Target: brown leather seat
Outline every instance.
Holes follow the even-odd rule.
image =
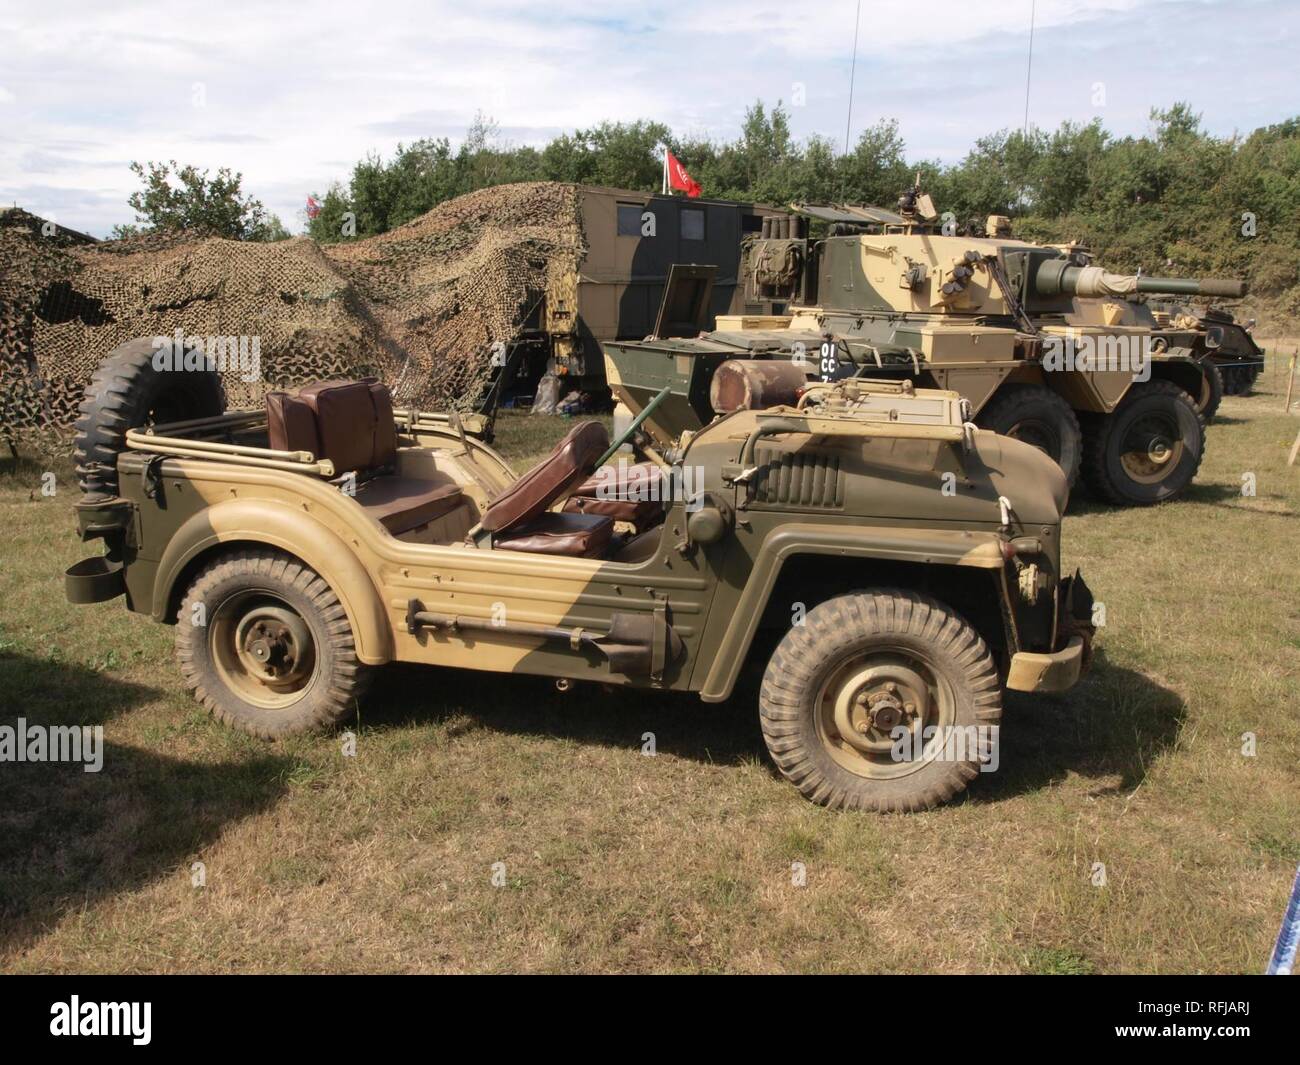
[[[545,512],[539,516],[514,527],[506,534],[497,536],[493,542],[496,549],[589,558],[601,556],[610,545],[613,529],[613,521],[606,516],[584,514]]]
[[[395,537],[443,516],[461,504],[463,497],[460,487],[446,477],[433,480],[401,476],[391,472],[397,461],[396,432],[389,389],[373,377],[357,381],[328,381],[306,386],[296,393],[274,392],[267,394],[268,436],[271,449],[308,452],[333,464],[337,473],[356,473],[356,500]]]
[[[586,555],[596,544],[601,549],[608,544],[612,531],[612,519],[605,516],[574,514],[559,515],[547,513],[547,508],[587,478],[609,445],[608,433],[601,422],[587,421],[573,427],[546,458],[496,496],[489,505],[481,521],[482,529],[494,534],[493,544],[510,550],[537,551],[550,554]],[[581,519],[576,522],[552,519]]]
[[[602,468],[575,488],[564,508],[564,512],[606,515],[616,521],[631,523],[640,531],[650,527],[664,518],[664,493],[661,468],[651,462],[631,464],[620,462]]]
[[[662,479],[663,475],[659,467],[653,462],[628,463],[624,460],[601,467],[574,489],[574,494],[594,497],[605,495],[623,498],[633,494],[644,495],[659,490],[651,487],[654,482]]]
[[[462,489],[454,482],[434,483],[420,479],[395,475],[384,475],[370,479],[357,487],[355,499],[393,535],[397,536],[445,516],[461,504],[463,497]]]
[[[306,386],[294,393],[274,392],[267,395],[268,431],[270,446],[277,450],[308,451],[333,463],[337,473],[369,471],[392,465],[396,459],[396,433],[390,395],[387,387],[372,377],[357,381],[327,381]]]
[[[563,508],[564,513],[590,514],[609,517],[613,521],[630,523],[639,530],[647,528],[661,521],[664,515],[662,500],[648,500],[605,499],[575,494],[569,498]]]
[[[601,422],[587,421],[574,426],[556,446],[549,456],[511,484],[491,501],[482,519],[482,528],[501,534],[513,526],[540,515],[549,506],[587,478],[609,445],[608,433]]]

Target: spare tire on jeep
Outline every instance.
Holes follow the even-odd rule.
[[[74,456],[80,490],[87,495],[110,497],[117,494],[117,455],[125,448],[126,430],[143,426],[221,415],[225,409],[225,397],[218,370],[197,348],[163,364],[163,369],[154,364],[159,349],[153,337],[143,337],[121,344],[102,361],[86,387],[75,428]]]

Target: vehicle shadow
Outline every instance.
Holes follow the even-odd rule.
[[[407,721],[444,720],[462,714],[491,729],[514,734],[553,737],[602,746],[637,748],[645,732],[654,732],[658,751],[714,765],[758,762],[779,776],[766,750],[758,723],[757,698],[761,672],[751,667],[742,677],[733,696],[723,704],[702,704],[693,693],[646,692],[579,684],[563,695],[545,678],[402,666],[382,670],[363,713],[366,726],[383,728]],[[1050,785],[1073,773],[1105,782],[1097,794],[1136,787],[1154,756],[1174,743],[1186,711],[1181,698],[1137,672],[1113,665],[1099,648],[1089,675],[1070,692],[1058,695],[1007,694],[998,771],[985,774],[971,794],[972,801],[998,801]]]
[[[363,725],[382,729],[406,722],[443,721],[463,714],[491,729],[514,734],[554,737],[599,746],[640,748],[644,732],[654,732],[657,751],[712,764],[736,764],[766,757],[757,717],[757,684],[746,700],[739,692],[724,704],[703,704],[694,693],[636,690],[606,685],[575,683],[569,692],[559,692],[551,678],[394,664],[381,670],[362,710]]]
[[[1196,503],[1233,509],[1244,509],[1240,506],[1233,508],[1233,500],[1240,504],[1243,500],[1241,485],[1193,482],[1174,500],[1156,504],[1157,507],[1176,506],[1186,503]],[[1066,516],[1112,513],[1121,508],[1090,495],[1086,489],[1077,486],[1071,497]],[[1275,501],[1284,504],[1285,496],[1274,492],[1260,491],[1254,499]],[[1275,514],[1279,516],[1291,516],[1291,512],[1252,511],[1252,513]]]
[[[115,742],[107,734],[101,747],[82,748],[83,761],[14,761],[11,752],[0,765],[0,965],[10,963],[67,917],[91,910],[101,900],[134,891],[159,878],[175,876],[190,885],[192,864],[230,823],[269,807],[282,795],[292,760],[272,752],[226,764],[192,763]],[[19,718],[25,726],[98,725],[160,694],[150,687],[119,681],[87,668],[0,652],[0,726],[17,731]],[[85,763],[97,748],[103,759],[99,772],[86,772]]]
[[[971,802],[996,802],[1055,784],[1073,773],[1100,782],[1090,794],[1097,796],[1134,790],[1141,782],[1154,758],[1175,743],[1187,711],[1183,699],[1139,672],[1110,663],[1103,648],[1097,650],[1089,673],[1071,691],[1054,696],[1010,692],[1005,696],[998,770],[984,774],[970,794]]]

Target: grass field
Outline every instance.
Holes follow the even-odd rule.
[[[752,686],[718,708],[688,697],[639,696],[580,689],[563,696],[544,680],[390,666],[383,671],[356,727],[356,757],[343,757],[339,734],[266,745],[209,720],[182,690],[171,656],[171,630],[125,611],[120,602],[76,609],[63,601],[61,571],[89,552],[73,535],[71,470],[59,467],[57,496],[40,495],[41,463],[0,459],[0,723],[103,724],[106,744],[104,769],[0,763],[0,967],[8,971],[981,971],[1057,973],[1263,971],[1300,851],[1300,469],[1285,464],[1300,418],[1285,416],[1271,367],[1253,397],[1225,399],[1197,485],[1180,501],[1151,510],[1115,511],[1078,499],[1065,526],[1066,565],[1080,567],[1107,613],[1097,661],[1085,683],[1064,697],[1010,700],[998,772],[980,778],[962,802],[921,816],[838,815],[810,805],[776,775],[762,746]],[[506,417],[501,446],[520,468],[546,450],[564,423]],[[656,734],[658,755],[642,755],[643,733]],[[804,863],[806,886],[792,884],[792,863]],[[1242,495],[1243,475],[1254,474],[1256,495]],[[1255,756],[1241,753],[1246,732],[1255,734]]]

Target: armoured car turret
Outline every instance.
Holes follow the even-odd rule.
[[[1144,302],[1148,295],[1237,298],[1245,294],[1244,281],[1119,275],[1100,268],[1077,246],[1043,246],[1011,238],[1006,218],[989,218],[981,236],[963,235],[951,223],[940,223],[930,198],[914,187],[901,197],[898,211],[848,206],[795,205],[790,220],[769,220],[750,248],[748,283],[754,300],[785,301],[789,314],[779,317],[720,316],[715,330],[686,339],[671,336],[605,344],[608,376],[618,397],[635,411],[667,382],[675,395],[648,428],[665,440],[720,413],[708,403],[712,374],[723,361],[788,361],[813,381],[857,377],[909,379],[918,386],[956,390],[968,400],[976,425],[1031,442],[1054,457],[1072,483],[1081,470],[1095,492],[1116,504],[1143,505],[1174,498],[1192,481],[1204,454],[1204,419],[1218,402],[1214,374],[1205,370],[1214,349],[1209,333],[1195,323],[1160,319]]]

